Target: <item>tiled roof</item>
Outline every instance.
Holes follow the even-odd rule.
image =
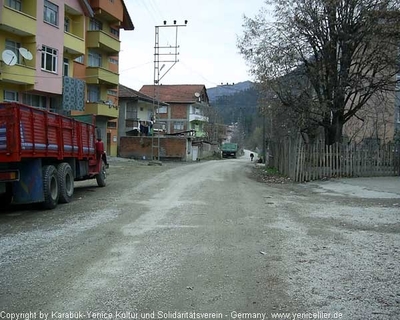
[[[118,91],[118,95],[119,99],[132,99],[143,100],[149,102],[153,102],[153,100],[152,96],[147,95],[133,89],[127,87],[123,85],[119,84]],[[160,104],[164,105],[168,105],[167,104],[160,101]]]
[[[206,90],[204,85],[188,84],[182,85],[162,85],[156,86],[156,94],[160,100],[169,103],[194,103],[197,99],[195,94],[198,93],[200,94],[205,93],[206,95]],[[154,95],[154,85],[144,85],[140,90],[141,93],[148,95]]]

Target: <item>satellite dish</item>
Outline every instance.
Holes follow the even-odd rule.
[[[32,53],[28,50],[25,48],[21,47],[20,49],[19,47],[19,52],[24,59],[28,60],[32,60],[33,58]]]
[[[13,51],[9,50],[4,50],[2,53],[2,59],[5,64],[11,66],[15,65],[17,62],[17,57],[15,53]]]
[[[200,97],[200,93],[196,92],[194,95],[196,96],[194,97],[198,97],[196,98]]]

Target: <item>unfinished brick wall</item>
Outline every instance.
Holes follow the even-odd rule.
[[[143,159],[144,156],[146,160],[151,160],[152,143],[152,137],[120,137],[120,146],[119,155],[124,158]],[[183,137],[160,137],[160,159],[169,159],[186,160],[187,150],[187,139]],[[157,159],[158,152],[158,148],[153,148],[153,156]],[[154,145],[157,146],[158,142],[158,138],[154,136]]]
[[[187,120],[188,114],[188,106],[185,104],[172,104],[170,105],[171,111],[171,119],[178,119]]]

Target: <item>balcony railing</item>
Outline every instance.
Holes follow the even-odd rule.
[[[89,102],[91,103],[86,103],[85,108],[85,113],[88,114],[93,114],[99,116],[103,116],[111,118],[118,118],[119,111],[118,110],[115,106],[110,105],[99,102],[97,103],[93,103]]]
[[[37,26],[36,18],[24,12],[16,10],[4,5],[0,11],[0,29],[13,30],[13,32],[21,36],[31,36],[36,35]]]
[[[89,84],[103,84],[101,83],[117,86],[119,82],[119,75],[109,70],[105,69],[101,67],[87,67],[86,70],[86,82]]]
[[[85,43],[84,39],[78,37],[70,33],[66,32],[64,34],[64,47],[69,50],[70,50],[70,53],[74,54],[81,55],[85,54]]]
[[[208,122],[209,120],[209,118],[205,116],[198,114],[190,113],[189,116],[189,121],[192,122],[190,121],[195,121]]]
[[[103,31],[99,30],[89,30],[91,31],[87,31],[87,40],[86,38],[88,48],[98,48],[106,52],[111,55],[113,54],[116,55],[119,53],[120,49],[120,41],[108,34]]]
[[[137,120],[131,120],[127,119],[126,121],[125,119],[125,124],[126,130],[132,130],[136,128],[136,129],[139,128],[139,121]]]
[[[3,63],[3,68],[1,73],[0,74],[0,80],[6,82],[20,84],[34,85],[35,83],[35,68],[29,67],[22,65],[17,64],[13,66],[8,66],[4,64]]]

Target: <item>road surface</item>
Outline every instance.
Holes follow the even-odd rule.
[[[365,198],[359,194],[353,196],[346,191],[341,193],[330,183],[301,185],[260,183],[253,179],[254,166],[247,154],[242,158],[189,163],[166,163],[162,166],[147,166],[138,162],[114,159],[111,163],[107,188],[97,188],[94,180],[78,183],[73,202],[49,211],[28,207],[11,208],[0,216],[0,319],[191,319],[210,318],[233,319],[398,319],[400,315],[400,195],[395,193],[380,197],[379,193]]]

